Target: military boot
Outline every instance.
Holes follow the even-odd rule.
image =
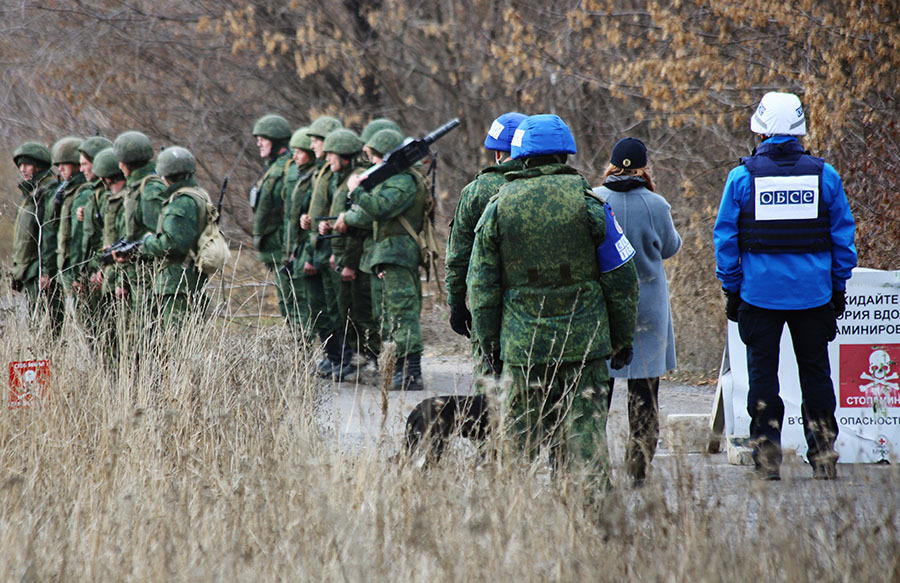
[[[343,336],[339,334],[333,334],[326,340],[324,349],[325,353],[325,358],[318,364],[316,374],[322,378],[329,378],[337,381],[341,381],[349,378],[356,373],[356,367],[352,362],[352,351],[344,340]]]
[[[392,379],[392,390],[420,391],[424,389],[421,368],[421,353],[415,353],[397,359],[394,372]]]

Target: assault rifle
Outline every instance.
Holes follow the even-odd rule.
[[[458,117],[454,119],[441,126],[421,139],[413,139],[406,142],[396,149],[386,155],[383,162],[369,169],[361,175],[362,179],[360,186],[370,192],[374,187],[391,177],[410,168],[416,163],[430,155],[430,145],[448,133],[460,124]]]
[[[124,238],[121,238],[108,247],[103,250],[100,256],[100,261],[102,265],[111,265],[116,262],[113,253],[120,257],[129,258],[142,244],[142,240],[133,241],[129,241]]]

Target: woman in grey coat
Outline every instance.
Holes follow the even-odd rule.
[[[610,395],[615,377],[628,379],[628,411],[630,435],[626,455],[627,470],[635,485],[640,486],[646,478],[647,468],[654,455],[659,432],[658,409],[659,376],[676,367],[674,335],[667,280],[662,261],[675,255],[681,245],[681,239],[674,226],[668,202],[654,191],[654,185],[647,167],[647,154],[645,144],[634,138],[624,138],[615,144],[609,166],[605,173],[602,185],[593,191],[607,201],[635,251],[634,259],[640,282],[638,313],[632,362],[611,362]]]

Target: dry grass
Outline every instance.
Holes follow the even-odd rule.
[[[799,488],[770,488],[751,483],[739,486],[682,459],[659,463],[661,479],[637,493],[623,488],[594,497],[569,478],[550,479],[544,467],[507,454],[484,462],[463,448],[451,448],[440,466],[426,473],[389,461],[401,438],[387,435],[381,448],[339,448],[329,431],[329,389],[310,378],[315,358],[280,327],[249,329],[220,321],[193,321],[179,334],[135,341],[141,356],[104,363],[75,328],[66,329],[60,342],[32,329],[22,314],[8,310],[3,317],[2,355],[5,361],[51,356],[54,362],[51,396],[41,407],[0,413],[0,581],[674,581],[896,581],[900,576],[897,512],[900,494],[894,470],[868,485],[801,483]]]

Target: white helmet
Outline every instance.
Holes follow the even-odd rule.
[[[780,135],[806,135],[805,119],[802,105],[798,97],[792,93],[769,92],[763,96],[751,120],[751,131],[755,133],[769,136]]]

